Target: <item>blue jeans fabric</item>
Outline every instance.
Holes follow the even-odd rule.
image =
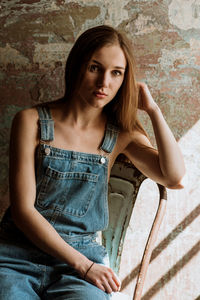
[[[43,252],[26,240],[26,237],[19,238],[20,232],[15,242],[8,239],[8,237],[5,238],[5,243],[1,245],[0,254],[1,252],[0,273],[0,300],[19,300],[50,299],[91,300],[111,299],[109,295],[90,283],[82,279],[73,268]],[[107,254],[104,248],[96,242],[96,238],[95,235],[79,235],[75,234],[74,236],[66,236],[65,239],[70,245],[96,263],[107,264]]]
[[[36,196],[35,207],[57,231],[64,240],[77,250],[94,262],[108,265],[108,257],[105,249],[96,242],[96,232],[104,229],[108,226],[107,179],[108,157],[102,155],[70,151],[52,147],[50,143],[54,138],[54,124],[49,108],[45,106],[38,106],[41,141],[36,154]],[[97,300],[110,299],[109,295],[81,278],[76,271],[66,264],[43,252],[30,242],[21,231],[17,229],[11,217],[9,209],[2,220],[0,234],[0,300],[51,299]],[[112,152],[117,139],[118,129],[108,122],[100,149],[107,153]]]

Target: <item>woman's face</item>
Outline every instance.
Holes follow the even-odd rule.
[[[95,52],[92,56],[86,67],[86,71],[83,75],[81,83],[78,90],[78,99],[88,105],[97,108],[103,108],[107,104],[114,98],[123,82],[125,72],[126,64],[126,59],[123,51],[119,45],[106,45]]]

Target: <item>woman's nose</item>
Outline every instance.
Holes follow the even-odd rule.
[[[108,87],[109,85],[110,80],[109,76],[110,75],[104,72],[101,73],[101,75],[100,73],[97,81],[97,85],[103,87]]]

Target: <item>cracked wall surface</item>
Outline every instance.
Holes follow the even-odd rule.
[[[0,213],[2,214],[8,204],[8,165],[9,135],[12,119],[17,111],[35,104],[56,99],[62,96],[64,91],[64,67],[67,56],[77,36],[90,27],[102,24],[111,25],[126,33],[133,42],[137,66],[137,79],[147,83],[177,139],[181,139],[199,121],[200,111],[200,0],[107,0],[101,1],[93,0],[29,0],[0,0],[0,7],[0,202]],[[144,114],[140,112],[140,117],[154,144],[154,138],[149,120]],[[195,299],[196,292],[192,291],[185,298],[177,296],[173,300]],[[156,293],[151,299],[172,299],[170,298],[157,298]],[[125,276],[125,270],[121,270],[121,276]],[[127,291],[130,292],[131,288],[127,286]]]

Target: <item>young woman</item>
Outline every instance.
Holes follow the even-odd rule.
[[[125,154],[131,162],[147,176],[169,188],[182,188],[181,181],[185,171],[183,159],[175,139],[166,123],[158,106],[153,99],[147,86],[143,83],[136,82],[133,51],[128,40],[116,30],[108,26],[99,26],[88,30],[79,37],[72,49],[67,60],[65,77],[66,91],[63,99],[21,111],[14,118],[11,134],[10,153],[10,208],[5,215],[1,225],[0,244],[0,300],[25,299],[110,299],[110,293],[120,290],[120,282],[112,270],[104,264],[106,256],[105,249],[96,242],[96,232],[105,229],[108,224],[107,185],[111,168],[119,153]],[[153,148],[137,118],[137,108],[144,110],[150,116],[155,134],[158,150]]]

